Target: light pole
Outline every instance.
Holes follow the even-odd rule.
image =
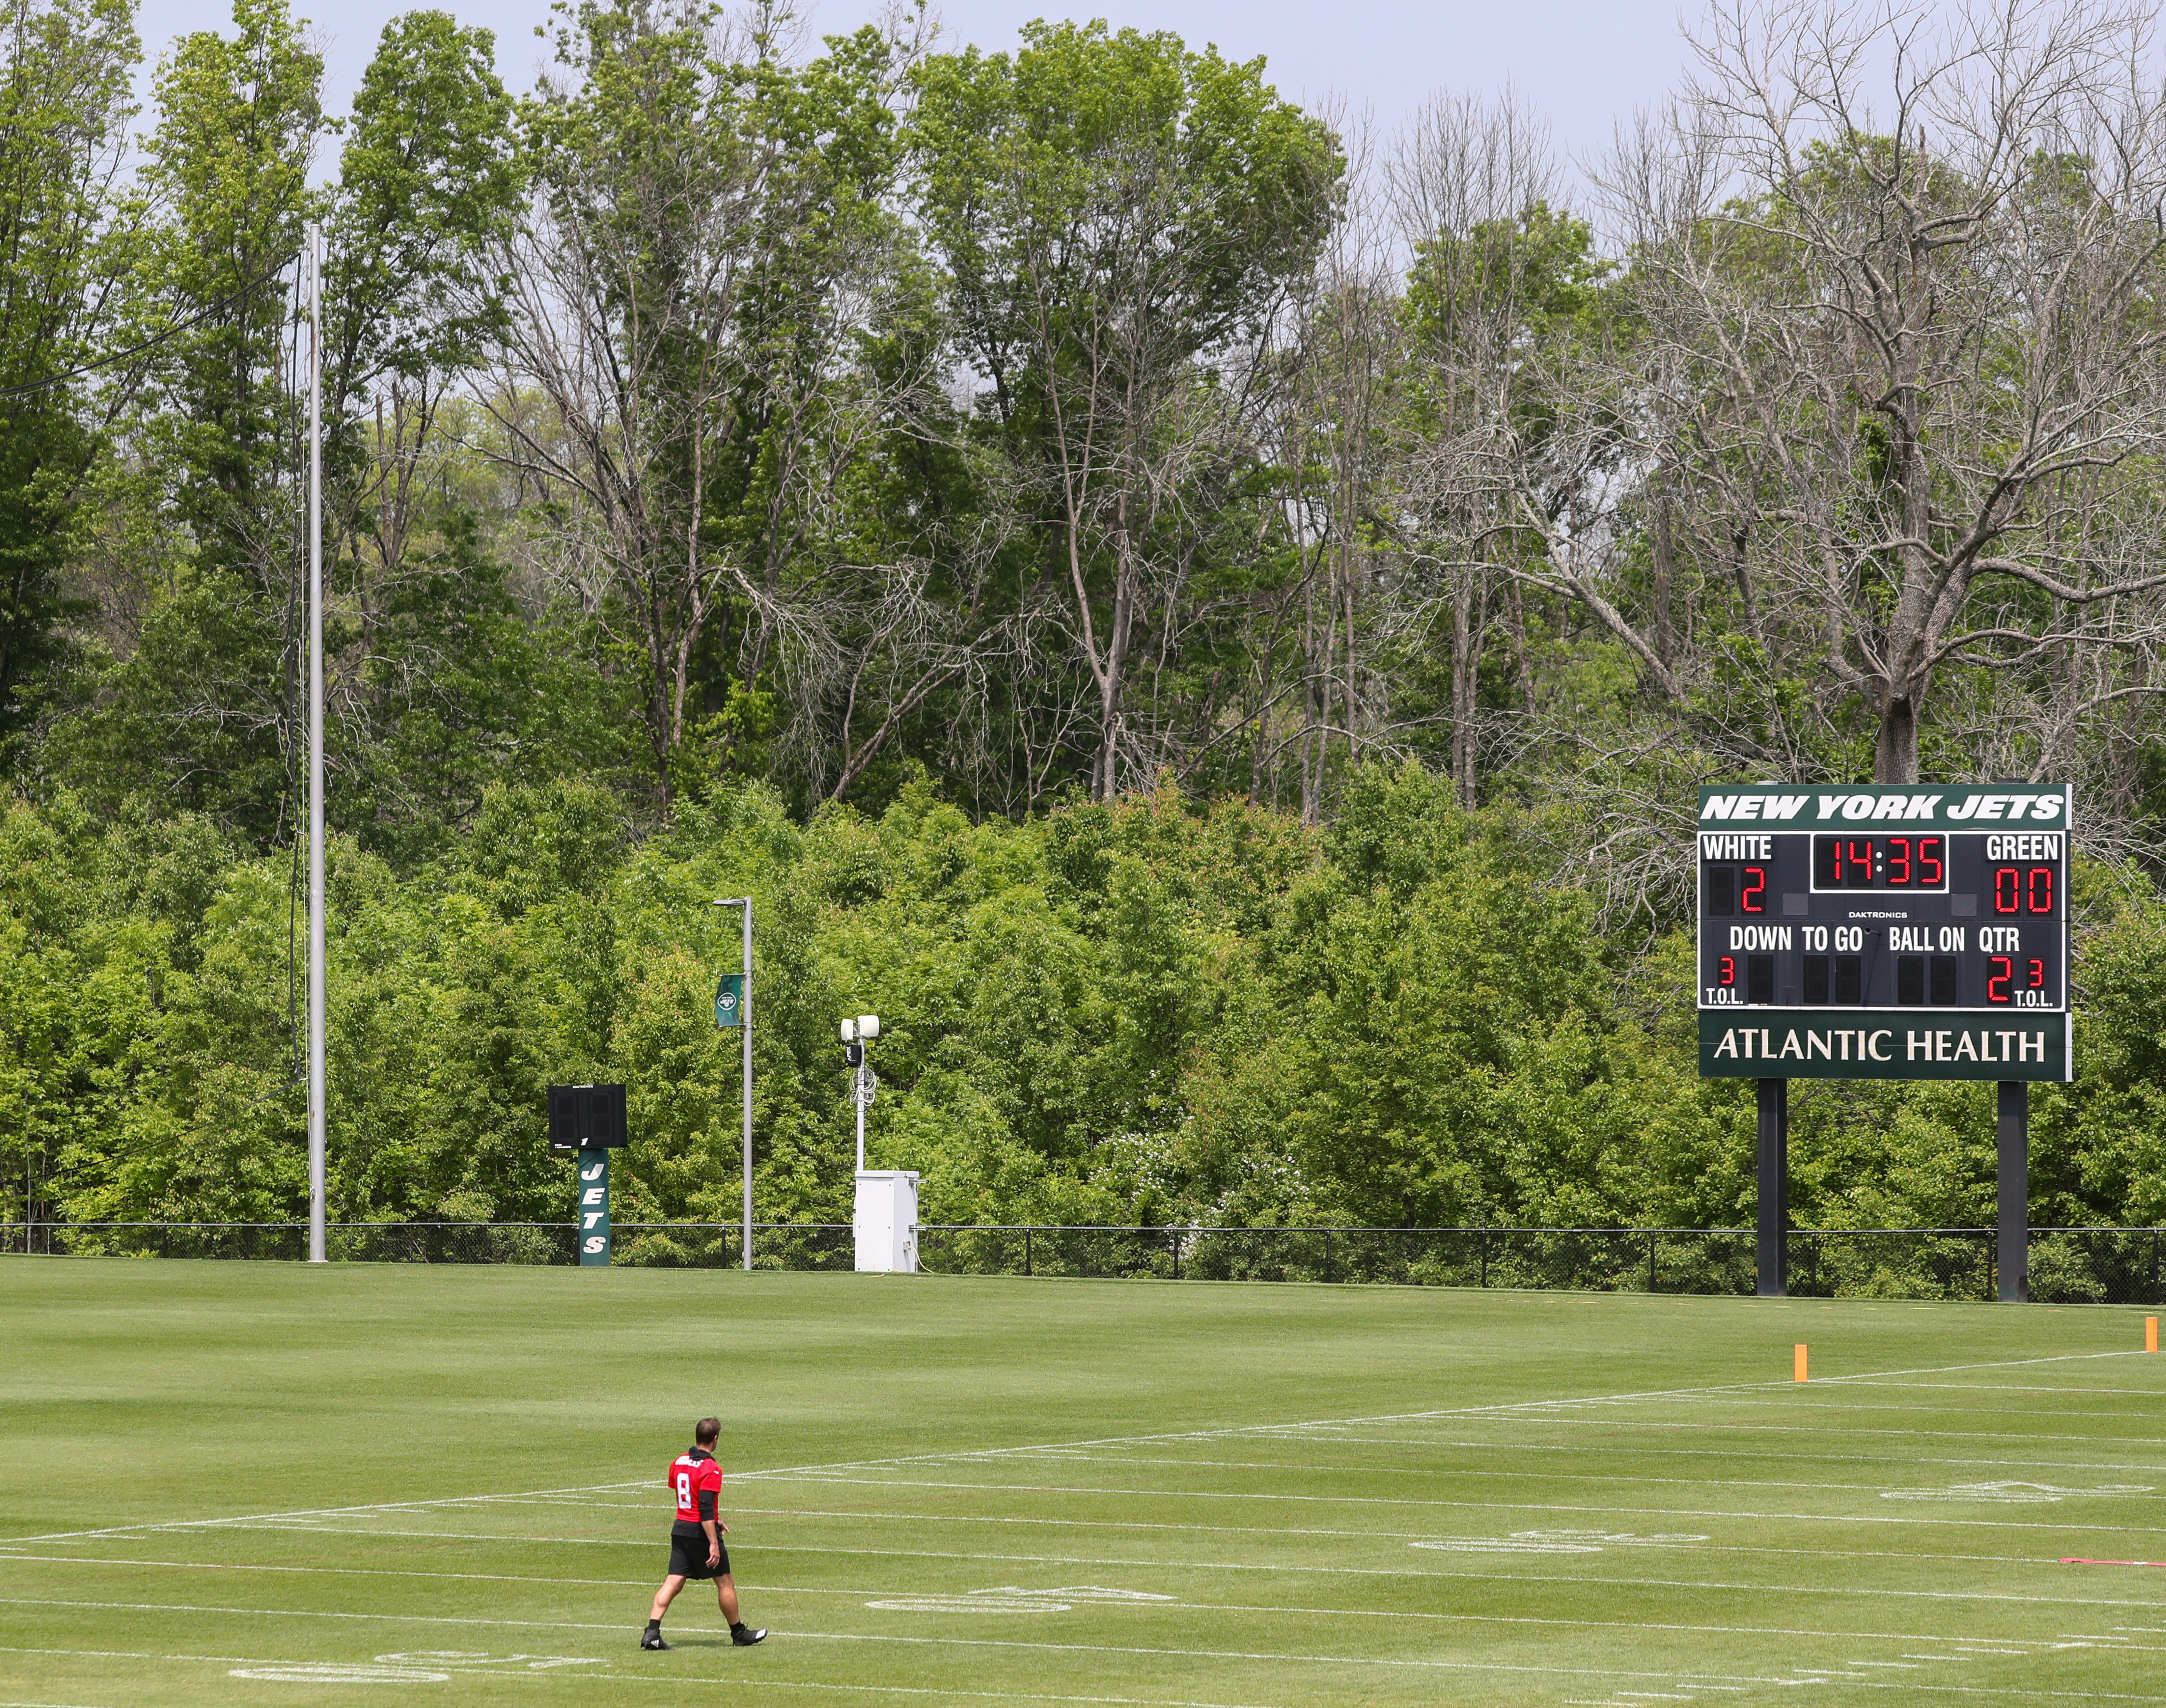
[[[324,790],[323,579],[321,544],[321,239],[320,228],[311,223],[306,235],[309,293],[309,402],[308,680],[309,700],[307,986],[308,990],[307,1075],[310,1262],[326,1261],[325,956]]]
[[[753,1267],[753,1103],[752,1009],[753,912],[753,897],[715,900],[711,905],[720,907],[734,907],[742,908],[741,980],[736,1023],[741,1033],[742,1065],[742,1267],[748,1272]]]
[[[878,1015],[863,1015],[841,1021],[840,1033],[846,1047],[846,1060],[853,1071],[852,1090],[855,1109],[856,1143],[856,1171],[861,1175],[865,1170],[864,1124],[866,1110],[874,1099],[875,1082],[866,1054],[865,1044],[879,1035],[880,1022]]]

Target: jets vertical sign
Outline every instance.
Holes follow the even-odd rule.
[[[579,1262],[582,1266],[607,1266],[610,1261],[610,1228],[609,1213],[609,1151],[605,1149],[584,1149],[578,1153],[578,1227],[579,1241]]]
[[[2065,785],[1758,786],[1703,788],[1698,820],[1699,1056],[1702,1075],[1767,1079],[1831,1077],[2058,1081],[2073,1076],[2067,979],[2070,796]]]

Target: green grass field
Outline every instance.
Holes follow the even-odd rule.
[[[103,1708],[172,1704],[895,1705],[927,1701],[1202,1705],[1828,1703],[2166,1702],[2166,1568],[2061,1561],[2166,1559],[2166,1359],[2144,1355],[2139,1311],[1042,1280],[9,1259],[0,1261],[0,1704]],[[705,1589],[688,1587],[659,1655],[634,1647],[667,1547],[663,1468],[703,1410],[724,1416],[725,1508],[747,1618],[774,1631],[763,1647],[733,1650]],[[1812,1383],[1788,1379],[1797,1340],[1812,1345]]]

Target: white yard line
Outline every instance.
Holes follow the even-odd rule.
[[[1408,1568],[1360,1567],[1282,1563],[1141,1560],[1113,1557],[933,1551],[916,1546],[880,1548],[854,1548],[762,1541],[748,1544],[747,1554],[806,1553],[883,1557],[968,1560],[975,1562],[1158,1568],[1177,1571],[1213,1570],[1270,1573],[1276,1576],[1308,1574],[1400,1577],[1461,1576],[1464,1573]],[[1834,1560],[1894,1560],[2056,1567],[2058,1560],[2040,1556],[1984,1556],[1936,1552],[1867,1550],[1822,1550],[1712,1543],[1694,1545],[1692,1552],[1774,1555]],[[1592,1577],[1577,1581],[1598,1584],[1609,1580]]]
[[[2048,1595],[2006,1591],[1902,1589],[1878,1586],[1793,1584],[1777,1583],[1731,1583],[1717,1580],[1672,1579],[1629,1575],[1569,1576],[1560,1573],[1445,1569],[1410,1575],[1512,1584],[1545,1583],[1572,1585],[1579,1589],[1614,1586],[1688,1590],[1692,1592],[1937,1602],[1973,1602],[2043,1607],[2132,1609],[2154,1613],[2160,1605],[2156,1600]],[[0,1605],[48,1605],[41,1597],[0,1597]],[[177,1606],[176,1610],[207,1610],[246,1614],[258,1612],[275,1616],[279,1610],[219,1609],[196,1610]],[[129,1607],[136,1605],[54,1600],[49,1605]],[[325,1613],[322,1617],[362,1617],[369,1615]],[[1165,1568],[1177,1571],[1183,1568],[1177,1561]]]
[[[1339,1656],[1297,1652],[1259,1652],[941,1636],[792,1631],[783,1634],[791,1640],[913,1645],[921,1647],[1017,1649],[1040,1652],[1230,1660],[1410,1670],[1473,1671],[1585,1678],[1652,1679],[1675,1682],[1700,1678],[1750,1684],[1782,1684],[1782,1675],[1735,1674],[1710,1670],[1683,1673],[1633,1668],[1546,1666],[1402,1658]],[[107,1610],[234,1615],[248,1617],[289,1618],[531,1629],[626,1631],[627,1624],[385,1613],[240,1608],[172,1604],[133,1604],[53,1599],[0,1598],[0,1604],[76,1607]],[[594,1674],[555,1675],[591,1682]],[[2166,1698],[2128,1698],[2133,1700],[2166,1701]]]
[[[687,1675],[673,1667],[668,1674],[651,1675],[606,1674],[592,1671],[536,1674],[526,1671],[488,1674],[546,1681],[560,1679],[663,1684],[676,1682],[726,1683],[748,1686],[917,1696],[957,1697],[977,1700],[1121,1705],[1121,1708],[1255,1708],[1255,1705],[1221,1704],[1173,1698],[1141,1698],[1026,1692],[988,1692],[957,1688],[837,1684],[708,1674]],[[0,1653],[34,1654],[78,1658],[144,1659],[267,1666],[324,1664],[283,1658],[226,1656],[0,1646]],[[71,1708],[71,1705],[0,1703],[0,1708]]]
[[[176,1528],[200,1528],[223,1525],[247,1526],[286,1517],[323,1517],[381,1511],[423,1510],[472,1505],[478,1506],[532,1500],[548,1495],[577,1495],[647,1486],[645,1483],[621,1482],[562,1489],[527,1491],[506,1494],[475,1494],[237,1515],[230,1517],[161,1521],[66,1532],[48,1533],[0,1539],[15,1544],[47,1543]]]
[[[1609,1456],[1643,1457],[1711,1457],[1742,1460],[1762,1459],[1896,1466],[1946,1465],[1961,1467],[2041,1468],[2059,1471],[2142,1472],[2166,1477],[2166,1459],[2100,1463],[2053,1459],[1981,1459],[1978,1457],[1757,1452],[1732,1449],[1609,1446],[1601,1450]],[[1323,1460],[1312,1456],[1280,1461],[1228,1461],[1045,1449],[1042,1455],[1065,1462],[1155,1465],[1306,1474],[1341,1470],[1351,1474],[1397,1476],[1519,1476],[1582,1475],[1534,1470],[1471,1471],[1453,1465],[1427,1466],[1381,1464],[1369,1459]],[[1585,1447],[1566,1442],[1475,1441],[1436,1438],[1424,1445],[1498,1454],[1584,1454]],[[1392,1445],[1392,1438],[1335,1438]],[[1827,1485],[1753,1483],[1739,1485],[1780,1487]],[[976,1456],[966,1452],[955,1454],[954,1462],[968,1462]],[[566,1499],[565,1505],[600,1504]],[[1006,1457],[1029,1457],[1028,1454],[1007,1454]]]
[[[1707,1436],[1720,1434],[1825,1436],[1879,1436],[1986,1441],[2063,1442],[2084,1446],[2166,1447],[2166,1437],[2098,1436],[2094,1435],[2040,1435],[2026,1432],[1910,1429],[1857,1425],[1732,1421],[1705,1423],[1677,1419],[1628,1419],[1578,1415],[1545,1415],[1510,1420],[1515,1425],[1535,1423],[1552,1425],[1571,1425],[1582,1430],[1650,1430]],[[1350,1444],[1416,1446],[1460,1445],[1455,1441],[1426,1436],[1358,1436],[1334,1433],[1286,1438],[1306,1445]]]
[[[1412,1568],[1327,1566],[1314,1564],[1145,1561],[1105,1557],[931,1551],[915,1546],[885,1548],[842,1548],[781,1542],[733,1531],[745,1553],[797,1552],[910,1558],[938,1558],[991,1562],[1046,1563],[1144,1567],[1164,1566],[1170,1569],[1202,1568],[1339,1574],[1424,1577],[1437,1574]],[[1838,1561],[1889,1560],[2057,1568],[2063,1563],[2058,1556],[1982,1555],[1931,1551],[1794,1547],[1727,1542],[1710,1539],[1684,1544],[1694,1555],[1723,1553]],[[616,1537],[551,1538],[453,1531],[343,1531],[333,1526],[263,1526],[271,1531],[293,1529],[313,1534],[497,1541],[537,1540],[574,1545],[584,1542],[615,1546],[663,1546],[658,1541]],[[0,1550],[0,1562],[135,1565],[300,1572],[343,1569],[240,1563],[103,1559],[78,1554],[46,1555]],[[179,1540],[188,1532],[161,1532],[166,1540]],[[585,1581],[553,1578],[532,1581]]]
[[[1766,1399],[1742,1392],[1707,1396],[1684,1394],[1659,1398],[1709,1409],[1718,1399],[1725,1406],[1741,1410],[1780,1409],[1794,1413],[1804,1407],[1809,1415],[1828,1419],[1827,1422],[1800,1424],[1801,1429],[1835,1431],[1845,1426],[1842,1420],[1862,1413],[1894,1414],[1911,1417],[1930,1417],[1959,1410],[1965,1415],[1983,1418],[2042,1418],[2091,1419],[2099,1415],[2092,1409],[2054,1409],[2032,1405],[1961,1405],[1948,1401],[1906,1404],[1851,1400],[1846,1388],[1841,1399],[1811,1391],[1824,1386],[1820,1378],[1793,1387],[1790,1392]],[[1678,1424],[1694,1428],[1714,1429],[1746,1426],[1732,1420],[1693,1423],[1688,1417],[1613,1418],[1592,1411],[1525,1413],[1524,1416],[1577,1421],[1636,1423],[1643,1426]],[[1650,1401],[1580,1402],[1584,1406],[1655,1404]],[[2129,1415],[2116,1415],[2107,1421],[2129,1421]]]
[[[1707,1510],[1530,1502],[1439,1502],[1429,1504],[1461,1510],[1504,1513],[1549,1513],[1585,1517],[1687,1518],[1714,1521],[1852,1524],[1904,1527],[1989,1528],[2134,1536],[2166,1535],[2166,1526],[1868,1513],[1859,1515],[1742,1512],[1730,1509]],[[1230,1526],[1110,1518],[1095,1519],[857,1509],[773,1508],[732,1504],[730,1515],[867,1521],[898,1526],[928,1524],[1004,1526],[1410,1541],[1434,1539],[1435,1532],[1287,1526]],[[658,1547],[651,1538],[386,1529],[267,1520],[177,1521],[99,1534],[110,1539],[198,1530],[265,1531],[275,1533],[329,1534],[353,1538],[378,1536],[493,1542],[523,1542],[585,1546]]]
[[[1308,1607],[1286,1604],[1229,1604],[1204,1601],[1107,1603],[1135,1611],[1229,1612],[1309,1615],[1323,1618],[1363,1617],[1469,1624],[1558,1626],[1578,1630],[1619,1630],[1751,1637],[1801,1637],[1846,1644],[1862,1641],[1918,1642],[1968,1645],[1972,1637],[1929,1633],[1695,1624],[1665,1621],[1569,1618],[1555,1615],[1507,1615],[1339,1607]],[[43,1562],[66,1566],[103,1565],[126,1569],[189,1569],[330,1576],[438,1579],[452,1581],[647,1589],[655,1581],[651,1577],[625,1580],[388,1569],[119,1559],[104,1560],[55,1555]],[[763,1581],[748,1594],[802,1594],[848,1599],[894,1595],[893,1584],[852,1587],[788,1585]],[[1177,1576],[1187,1563],[1069,1560],[1054,1563],[1141,1567]],[[2154,1649],[2117,1637],[2101,1640],[2149,1652]],[[988,1598],[983,1606],[988,1614],[1000,1611],[1000,1601]],[[1847,1663],[1893,1667],[1899,1662]],[[917,1551],[908,1557],[930,1557]]]
[[[1569,1409],[1669,1399],[1788,1391],[1794,1383],[1772,1377],[1761,1381],[1556,1399],[1537,1399],[1394,1414],[1236,1425],[976,1449],[986,1456],[1046,1452],[1063,1446],[1083,1448],[1218,1438],[1333,1427],[1370,1427],[1455,1418],[1518,1416],[1523,1420],[1562,1415]],[[47,1542],[218,1524],[248,1525],[280,1518],[304,1518],[538,1499],[544,1496],[601,1493],[650,1486],[648,1478],[579,1487],[526,1491],[510,1495],[486,1494],[235,1515],[223,1519],[194,1519],[4,1537],[0,1541],[20,1543]],[[2144,1356],[2141,1352],[2107,1351],[1883,1371],[1817,1378],[1817,1387],[1879,1378]],[[955,1449],[934,1452],[733,1472],[735,1481],[788,1476],[810,1472],[879,1468],[953,1459]]]
[[[2049,1531],[2063,1534],[2096,1531],[2127,1536],[2166,1535],[2166,1527],[2120,1523],[1996,1520],[1954,1515],[1910,1516],[1898,1512],[1810,1513],[1576,1504],[1535,1501],[1486,1501],[1257,1494],[1243,1492],[1120,1489],[1055,1485],[959,1484],[864,1478],[822,1478],[802,1479],[816,1486],[915,1488],[942,1492],[1027,1493],[1109,1496],[1157,1499],[1185,1499],[1253,1502],[1273,1501],[1329,1505],[1385,1505],[1459,1510],[1551,1512],[1735,1521],[2010,1528]],[[767,1509],[738,1504],[732,1511],[766,1515],[864,1516],[899,1521],[1071,1524],[1100,1527],[1123,1527],[1128,1520],[1025,1519],[937,1512],[831,1513],[817,1509]],[[1396,1536],[1404,1533],[1345,1530],[1298,1530],[1289,1534]],[[1212,1531],[1220,1526],[1154,1524],[1144,1527]],[[1947,1498],[1952,1504],[1965,1504],[1965,1497],[1951,1492]],[[1270,1526],[1235,1526],[1244,1530],[1269,1530]]]
[[[1974,1383],[1962,1383],[1914,1382],[1893,1378],[1862,1377],[1845,1379],[1852,1385],[1969,1393],[2040,1393],[2068,1395],[2137,1397],[2154,1400],[2166,1397],[2166,1387],[2138,1389],[2084,1387],[2065,1387],[2031,1384]]]
[[[932,1550],[921,1547],[853,1547],[748,1540],[740,1552],[745,1557],[793,1554],[904,1560],[932,1559],[1004,1565],[1080,1566],[1170,1572],[1213,1571],[1294,1575],[1420,1578],[1492,1576],[1517,1582],[1519,1573],[1486,1574],[1410,1567],[1367,1567],[1256,1562],[1240,1562]],[[1895,1560],[2053,1567],[2058,1561],[2040,1557],[1804,1549],[1711,1544],[1693,1546],[1693,1553],[1721,1552],[1837,1560]],[[346,1568],[316,1568],[249,1563],[114,1560],[74,1555],[19,1555],[3,1557],[27,1563],[93,1564],[305,1573],[321,1570],[337,1575],[351,1574]],[[574,1544],[583,1541],[621,1547],[652,1547],[659,1553],[661,1543],[618,1539],[541,1538],[486,1538]],[[372,1534],[455,1540],[478,1540],[461,1532],[372,1532]],[[633,1581],[551,1578],[530,1581],[601,1584]],[[1599,1584],[1610,1580],[1592,1575],[1568,1581]],[[388,1575],[438,1575],[378,1568]],[[445,1573],[486,1580],[499,1574]]]
[[[85,1708],[85,1705],[73,1704],[62,1704],[43,1701],[37,1702],[10,1700],[0,1703],[0,1708]]]
[[[1878,1495],[1886,1483],[1831,1483],[1825,1479],[1799,1481],[1694,1476],[1654,1476],[1632,1473],[1594,1473],[1534,1468],[1480,1470],[1455,1467],[1378,1467],[1411,1474],[1539,1483],[1556,1481],[1614,1483],[1646,1487],[1717,1488]],[[1260,1470],[1316,1477],[1320,1471],[1355,1476],[1371,1475],[1371,1467],[1355,1463],[1321,1467],[1313,1462],[1252,1465],[1226,1462],[1139,1459],[1125,1455],[1088,1456],[1062,1454],[1054,1457],[1056,1463],[1103,1463],[1160,1465],[1186,1468]],[[1242,1491],[1168,1491],[1175,1496],[1274,1500],[1341,1501],[1388,1504],[1444,1504],[1448,1503],[1411,1498],[1323,1494],[1288,1494]],[[786,1480],[808,1483],[954,1489],[1006,1489],[1015,1485],[929,1482],[921,1478],[879,1479],[806,1472]],[[1128,1494],[1149,1494],[1152,1490],[1056,1489],[1054,1492],[1100,1492]],[[1889,1464],[1945,1463],[1974,1468],[1978,1461],[1890,1461]],[[2166,1477],[2166,1467],[2148,1467],[2149,1473]]]

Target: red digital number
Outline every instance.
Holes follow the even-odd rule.
[[[1988,981],[1988,997],[1990,1002],[2005,1003],[2010,1000],[2008,987],[2012,979],[2013,965],[2011,958],[1995,954],[1990,958],[1990,964],[1994,970]]]
[[[1995,913],[2013,914],[2021,912],[2022,898],[2021,873],[2014,868],[1996,868],[1994,874],[1994,904]]]
[[[1746,881],[1741,890],[1740,906],[1741,912],[1756,913],[1765,912],[1763,897],[1766,887],[1766,875],[1763,868],[1749,866],[1743,869]]]
[[[1908,838],[1890,838],[1888,843],[1889,854],[1887,862],[1888,880],[1891,887],[1908,886],[1911,881],[1912,860],[1910,843]]]
[[[1943,880],[1944,868],[1937,852],[1942,839],[1939,838],[1924,838],[1918,842],[1918,854],[1921,873],[1921,882],[1929,886],[1938,886]]]
[[[2030,912],[2037,915],[2050,915],[2053,910],[2053,868],[2040,867],[2030,870],[2026,888],[2026,897]]]
[[[1869,883],[1873,873],[1873,844],[1869,840],[1865,842],[1852,842],[1848,844],[1849,858],[1853,865],[1862,867],[1865,880]]]
[[[2042,960],[2032,959],[2028,963],[2030,976],[2030,988],[2035,989],[2042,988],[2044,984]]]
[[[1734,957],[1724,956],[1720,960],[1720,984],[1725,986],[1734,985],[1735,979],[1735,969]]]

